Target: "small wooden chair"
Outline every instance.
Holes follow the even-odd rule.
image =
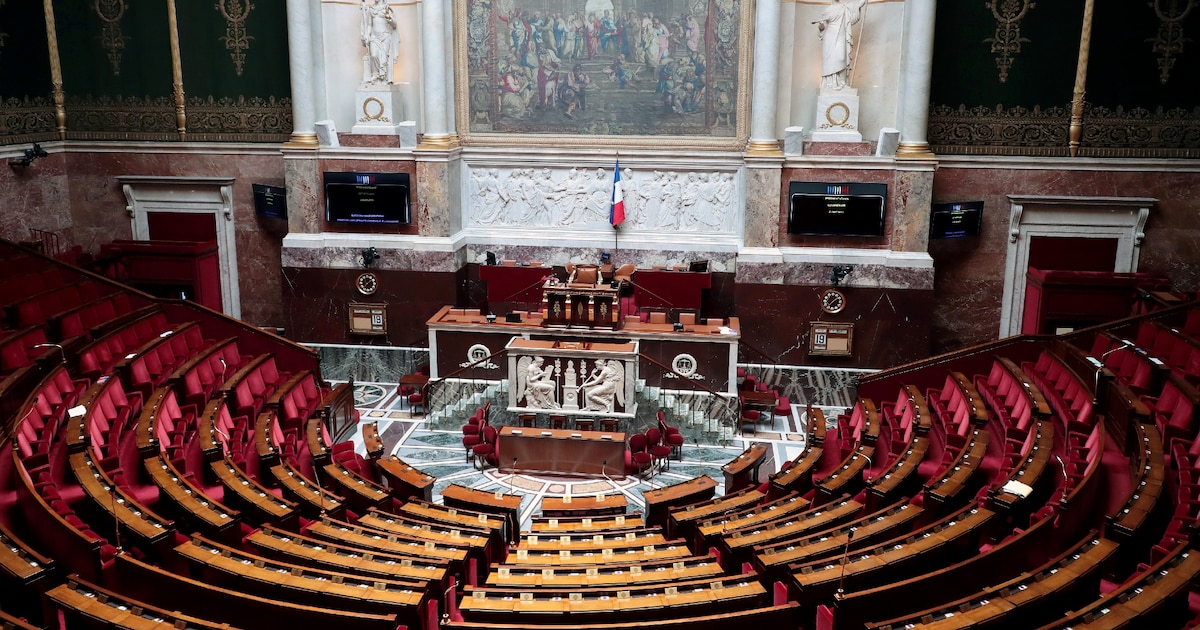
[[[600,430],[607,432],[618,432],[620,429],[620,421],[615,418],[604,418],[599,421]]]
[[[535,427],[536,419],[536,415],[529,413],[518,414],[518,422],[519,426],[524,427],[528,427],[530,428]]]
[[[555,429],[567,429],[568,420],[567,416],[554,414],[549,416],[550,428]]]
[[[595,419],[576,419],[574,424],[576,431],[591,431],[595,430]]]

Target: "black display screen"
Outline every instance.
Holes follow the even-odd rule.
[[[930,233],[930,239],[947,239],[979,236],[981,229],[981,221],[984,201],[974,201],[933,204],[931,208]]]
[[[791,182],[789,188],[790,197],[788,221],[788,233],[800,235],[872,237],[884,236],[884,222],[887,191],[887,185],[878,183],[843,183]]]
[[[410,224],[409,197],[409,175],[404,173],[338,173],[326,172],[324,176],[326,220],[333,223],[390,224]]]
[[[262,216],[283,219],[287,219],[286,191],[284,187],[261,184],[252,184],[252,192],[256,214]]]

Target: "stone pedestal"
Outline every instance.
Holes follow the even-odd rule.
[[[361,88],[356,92],[355,111],[356,121],[351,133],[359,134],[400,135],[399,125],[404,116],[402,96],[403,86],[392,85]]]
[[[785,156],[803,155],[803,127],[799,126],[790,126],[785,129],[783,152]]]
[[[862,136],[858,129],[859,109],[859,99],[856,88],[845,88],[838,90],[822,88],[818,95],[817,108],[817,118],[812,137],[813,142],[862,142]]]

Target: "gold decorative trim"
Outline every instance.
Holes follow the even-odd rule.
[[[897,159],[929,159],[937,156],[932,152],[929,143],[925,142],[916,143],[906,142],[899,142],[896,154]]]
[[[152,97],[92,96],[67,95],[65,108],[71,115],[72,124],[67,134],[68,139],[123,140],[179,140],[176,125],[174,99],[167,96]]]
[[[124,0],[95,0],[93,5],[97,15],[103,23],[102,31],[100,37],[101,45],[105,50],[113,70],[113,76],[119,76],[122,59],[122,52],[129,37],[122,32],[121,23],[127,7]]]
[[[60,55],[53,6],[53,0],[43,0],[43,10],[46,27],[49,58],[51,74],[52,96],[55,112],[55,120],[59,140],[66,139],[66,115]]]
[[[315,133],[297,132],[293,132],[285,145],[292,148],[297,148],[316,149],[319,145],[319,141]]]
[[[1022,44],[1032,41],[1020,36],[1020,22],[1035,5],[1031,0],[988,0],[987,6],[991,11],[996,21],[996,29],[993,37],[982,40],[991,44],[991,52],[997,53],[996,62],[999,73],[999,82],[1004,83],[1008,77],[1008,72],[1015,60],[1016,54],[1020,52]]]
[[[1094,0],[1085,0],[1080,43],[1073,92],[1068,144],[1070,156],[1074,157],[1078,155],[1083,131],[1083,115],[1085,104],[1086,81],[1090,49],[1091,33],[1094,11]]]
[[[218,0],[214,6],[226,20],[226,34],[219,38],[225,45],[226,49],[231,51],[230,55],[234,63],[235,71],[238,76],[242,76],[246,57],[246,52],[250,47],[250,41],[255,38],[249,35],[245,25],[245,21],[255,6],[247,0]]]
[[[6,143],[13,144],[37,141],[47,141],[59,139],[55,127],[56,117],[54,104],[44,97],[31,98],[27,96],[23,98],[11,98],[0,102],[0,136],[5,138]]]
[[[189,126],[188,138],[192,140],[217,141],[229,140],[279,142],[288,140],[293,129],[293,118],[290,98],[224,97],[217,100],[210,96],[189,98],[187,106]]]
[[[829,105],[825,112],[825,116],[827,124],[822,125],[822,128],[833,127],[844,127],[852,129],[854,127],[846,124],[849,120],[851,112],[849,106],[843,102],[834,102]],[[836,121],[834,118],[834,112],[835,108],[840,108],[843,112]]]
[[[775,157],[784,155],[777,141],[751,140],[747,143],[746,150],[746,154],[750,156],[763,157]]]
[[[455,148],[459,146],[459,140],[456,134],[436,135],[430,135],[426,134],[421,137],[417,150],[446,150]]]
[[[390,122],[384,114],[386,110],[384,103],[376,97],[371,96],[363,100],[362,111],[363,117],[359,119],[359,122],[373,121]],[[377,105],[377,111],[369,111],[368,106],[372,104]]]
[[[930,110],[929,139],[933,152],[944,155],[1016,155],[1040,157],[1063,157],[1069,154],[1068,146],[1070,111],[1066,106],[1024,108],[978,107],[935,105]],[[1085,157],[1157,158],[1200,158],[1200,108],[1162,110],[1110,108],[1085,105],[1083,114],[1082,143],[1078,155]]]
[[[1158,64],[1160,71],[1160,82],[1165,85],[1169,81],[1170,72],[1176,61],[1175,56],[1184,52],[1185,42],[1189,41],[1184,33],[1183,21],[1195,6],[1195,0],[1186,0],[1186,7],[1179,7],[1181,0],[1166,0],[1167,4],[1166,8],[1161,7],[1163,0],[1151,0],[1147,3],[1152,7],[1160,23],[1156,37],[1146,40],[1152,43],[1151,50],[1158,55]]]

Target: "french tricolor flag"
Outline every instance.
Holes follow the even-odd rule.
[[[614,165],[614,177],[611,204],[610,213],[610,223],[615,228],[625,220],[625,213],[619,163],[619,158]]]

